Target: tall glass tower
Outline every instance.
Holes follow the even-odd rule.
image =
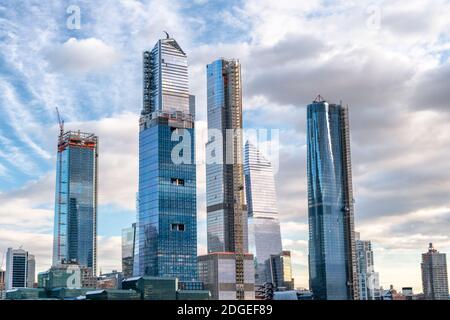
[[[140,119],[139,148],[139,196],[137,232],[138,240],[138,265],[134,268],[139,276],[144,275],[162,277],[176,277],[182,282],[197,281],[197,240],[196,209],[196,178],[194,120],[190,112],[194,107],[188,91],[188,67],[187,56],[175,40],[167,35],[167,38],[159,40],[151,51],[144,52],[143,77],[144,81],[143,100],[143,108]]]
[[[236,299],[241,300],[254,298],[254,269],[252,265],[253,256],[248,253],[247,224],[247,213],[244,195],[242,124],[242,95],[241,66],[238,60],[232,59],[219,59],[207,65],[207,100],[208,122],[208,141],[206,145],[207,236],[208,251],[209,255],[200,258],[200,266],[202,279],[214,298],[221,299]]]
[[[244,191],[242,125],[242,101],[241,70],[240,63],[236,60],[218,59],[207,66],[207,93],[209,138],[206,146],[207,154],[206,177],[207,205],[208,252],[244,252],[248,251],[246,216],[247,212],[244,197]]]
[[[315,299],[342,300],[350,300],[359,298],[358,288],[353,213],[354,203],[353,199],[351,165],[349,129],[348,109],[340,105],[328,103],[319,96],[314,102],[307,107],[307,165],[308,187],[309,239],[309,265],[310,287],[313,292]]]
[[[97,162],[98,154],[97,150],[98,142],[98,137],[91,133],[68,131],[60,134],[58,145],[57,162],[55,208],[53,255],[53,265],[59,265],[63,260],[74,261],[85,267],[91,268],[92,272],[96,275],[97,233],[97,177],[98,173]]]
[[[248,228],[249,248],[250,252],[254,254],[256,271],[255,274],[255,284],[261,284],[271,281],[272,277],[267,269],[267,260],[273,255],[280,255],[282,251],[282,245],[280,227],[276,197],[275,183],[272,165],[254,145],[247,141],[245,145],[245,149],[244,153],[245,157],[244,165],[246,198],[248,207]]]

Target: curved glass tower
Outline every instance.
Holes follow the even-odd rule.
[[[356,264],[354,224],[353,219],[353,200],[349,133],[348,112],[347,108],[336,104],[330,104],[319,97],[307,107],[307,165],[308,187],[309,239],[309,261],[310,287],[316,300],[346,300],[359,299]]]

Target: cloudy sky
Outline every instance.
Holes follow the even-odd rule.
[[[305,106],[319,94],[332,102],[344,101],[350,108],[356,227],[363,239],[372,240],[375,250],[375,264],[383,286],[411,286],[421,292],[420,255],[431,241],[439,251],[450,252],[450,19],[450,0],[409,0],[407,6],[400,0],[378,1],[287,0],[209,1],[139,1],[135,0],[99,1],[0,1],[0,252],[20,245],[36,255],[38,272],[49,268],[51,261],[57,129],[55,106],[59,107],[68,128],[95,132],[100,137],[99,216],[99,270],[120,269],[120,230],[135,221],[135,194],[137,190],[137,153],[138,115],[141,108],[142,50],[151,49],[166,29],[189,55],[190,89],[197,98],[198,128],[204,127],[206,118],[205,65],[218,57],[240,58],[243,68],[244,98],[244,125],[249,128],[272,128],[280,130],[280,166],[276,178],[284,247],[293,252],[295,285],[307,287],[307,209],[306,186]],[[198,165],[199,253],[205,253],[206,244],[204,166]],[[70,21],[71,4],[80,8],[81,18],[79,30]]]

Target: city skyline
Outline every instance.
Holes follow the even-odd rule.
[[[100,138],[104,160],[100,160],[99,213],[99,269],[110,270],[120,267],[120,230],[135,221],[134,205],[137,188],[137,122],[141,101],[141,54],[150,49],[163,29],[174,35],[190,55],[192,92],[197,97],[199,128],[204,127],[206,104],[204,73],[206,64],[220,56],[240,58],[243,66],[244,90],[244,126],[281,128],[281,166],[276,178],[284,246],[293,252],[294,274],[298,286],[307,286],[307,236],[305,127],[305,106],[319,93],[332,102],[341,99],[350,106],[356,207],[355,224],[363,239],[371,240],[381,285],[411,286],[421,292],[420,255],[428,242],[433,242],[442,253],[450,250],[446,219],[450,212],[448,162],[449,129],[446,125],[448,104],[444,82],[448,77],[448,40],[433,35],[444,34],[446,23],[439,12],[414,2],[411,11],[403,12],[395,3],[381,5],[383,18],[378,34],[366,26],[369,4],[322,7],[318,4],[298,5],[305,17],[297,17],[288,13],[294,8],[278,11],[279,19],[270,14],[275,9],[266,3],[259,14],[251,3],[239,6],[245,14],[230,7],[224,7],[225,22],[232,32],[224,32],[224,26],[216,25],[211,32],[180,23],[186,15],[193,18],[193,24],[203,17],[192,12],[201,8],[197,5],[170,10],[161,4],[143,5],[133,1],[125,5],[92,7],[86,3],[80,4],[83,18],[80,30],[65,30],[65,4],[46,9],[37,7],[49,21],[34,21],[24,26],[2,11],[15,27],[14,34],[18,41],[12,44],[10,34],[2,45],[1,68],[7,76],[0,82],[2,114],[7,120],[1,127],[1,142],[7,154],[1,157],[1,198],[4,204],[0,214],[0,249],[23,246],[35,254],[38,272],[48,268],[51,252],[55,171],[54,140],[58,129],[54,113],[55,104],[59,107],[68,129],[94,131]],[[204,177],[198,175],[199,212],[199,254],[206,253],[204,189]],[[325,20],[345,33],[347,24],[339,19],[347,13],[354,17],[351,34],[341,35],[327,28],[321,38],[312,30]],[[339,85],[316,78],[317,70],[330,71],[333,76],[346,75]],[[426,31],[405,28],[408,16],[418,17]],[[35,39],[27,39],[26,30],[31,25],[48,32]],[[285,48],[284,64],[276,67],[278,57],[273,53],[280,47]],[[401,39],[405,52],[398,48],[389,36],[407,34]],[[145,23],[156,9],[160,14],[156,22]],[[295,21],[305,26],[303,33],[296,32]],[[281,27],[269,28],[284,18],[288,22]],[[229,14],[242,14],[241,25]],[[122,20],[126,27],[122,31],[113,20]],[[21,10],[23,15],[32,15],[25,5]],[[355,69],[349,62],[347,56],[357,60]],[[12,4],[3,4],[14,12],[19,9]],[[330,10],[341,14],[326,18]],[[420,86],[422,90],[415,92],[409,86]],[[398,23],[395,14],[406,15]],[[103,11],[111,13],[108,18],[99,13]],[[428,46],[418,42],[419,35]],[[79,110],[89,110],[88,114],[80,114]],[[30,126],[20,126],[25,120]]]

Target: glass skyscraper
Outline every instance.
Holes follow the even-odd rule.
[[[232,59],[219,59],[207,65],[207,100],[208,122],[208,141],[206,145],[206,181],[207,203],[207,233],[208,255],[200,258],[201,275],[207,289],[211,290],[213,296],[222,299],[254,299],[254,268],[247,263],[254,258],[248,251],[247,226],[247,213],[244,196],[243,153],[242,130],[242,93],[241,66],[238,60]],[[229,277],[225,280],[220,277],[224,274],[231,275],[234,281],[230,281]],[[216,285],[224,280],[222,289]]]
[[[307,166],[308,188],[309,238],[309,265],[310,287],[316,299],[327,300],[359,300],[355,246],[354,221],[353,222],[354,207],[352,183],[350,145],[348,111],[347,107],[326,102],[319,96],[312,104],[307,105]]]
[[[240,63],[236,60],[219,59],[207,66],[207,92],[208,126],[209,135],[206,147],[206,173],[208,252],[244,252],[248,251],[247,232],[247,214],[244,197],[244,192],[242,126],[242,101],[241,70]]]
[[[274,285],[274,287],[280,290],[294,290],[294,280],[292,276],[292,272],[291,251],[283,251],[276,255],[271,255],[269,259],[266,262],[269,273],[271,278],[267,280]]]
[[[188,83],[188,67],[187,56],[175,40],[169,37],[159,40],[151,51],[144,52],[143,75],[144,82],[143,99],[143,108],[140,120],[139,147],[139,190],[137,231],[138,243],[136,265],[134,269],[135,276],[175,277],[184,282],[196,281],[198,273],[197,266],[196,184],[194,120],[189,111],[195,109],[192,104],[195,100],[189,96]]]
[[[276,197],[275,183],[272,165],[254,145],[247,141],[245,145],[244,158],[245,187],[248,211],[248,229],[249,251],[254,254],[255,262],[255,284],[261,284],[271,281],[272,277],[267,269],[267,265],[266,261],[273,255],[279,255],[282,251],[282,244]]]
[[[134,254],[135,250],[134,250],[136,234],[136,223],[133,223],[131,227],[122,229],[122,272],[124,278],[131,277],[133,274]]]
[[[90,268],[95,275],[96,273],[97,236],[97,177],[98,173],[97,164],[98,152],[97,154],[98,139],[95,134],[71,131],[60,134],[58,145],[54,227],[53,260],[53,265],[57,265],[63,261],[76,261],[82,266]]]

